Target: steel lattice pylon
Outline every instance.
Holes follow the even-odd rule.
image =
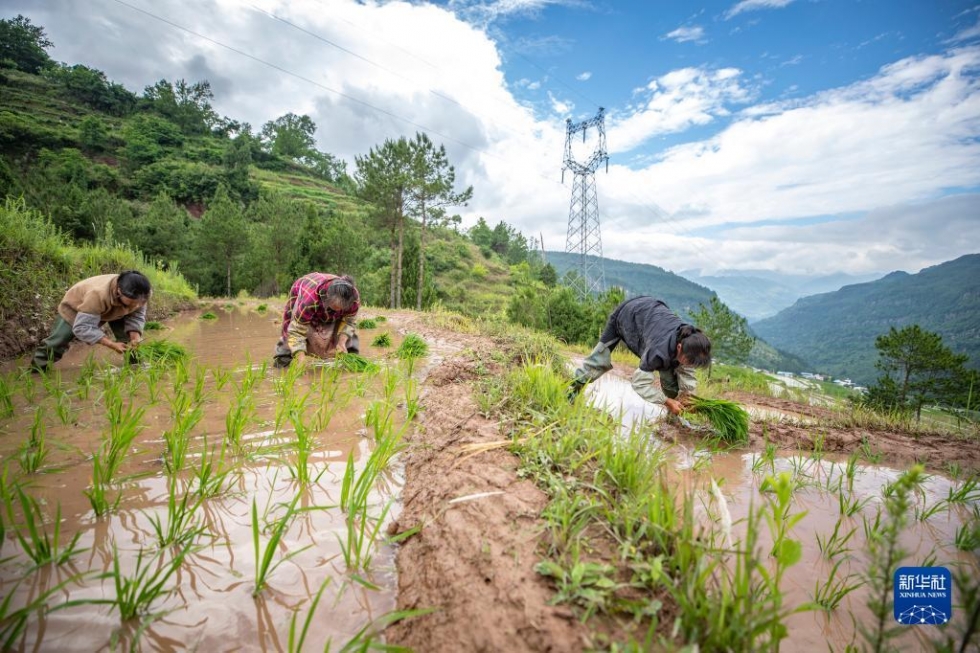
[[[608,156],[606,150],[603,107],[599,109],[595,117],[575,124],[570,119],[566,121],[566,140],[562,176],[564,181],[564,170],[571,170],[574,175],[570,204],[565,252],[580,255],[576,275],[572,275],[572,286],[581,298],[603,292],[605,288],[600,227],[595,172],[601,162],[605,162],[608,172]],[[572,139],[581,131],[584,144],[588,127],[595,127],[598,131],[597,147],[583,164],[575,160],[572,153]]]

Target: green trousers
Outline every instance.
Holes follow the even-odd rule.
[[[34,354],[31,366],[37,369],[45,370],[52,364],[60,360],[67,351],[71,343],[75,338],[71,326],[60,315],[56,320],[49,336],[41,342]],[[129,342],[128,334],[125,332],[124,317],[108,323],[117,342]]]

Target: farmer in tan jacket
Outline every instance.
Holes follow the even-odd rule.
[[[80,281],[67,291],[58,308],[58,316],[50,334],[36,350],[30,368],[36,371],[47,371],[51,364],[60,360],[73,340],[77,339],[89,345],[100,344],[121,354],[141,340],[146,317],[146,309],[151,290],[150,282],[142,273],[135,271],[126,271],[119,274],[100,275]],[[103,331],[101,326],[108,323],[116,340],[111,339]]]

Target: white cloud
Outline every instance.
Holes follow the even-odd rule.
[[[960,43],[980,37],[980,18],[974,25],[963,29],[956,33],[952,38],[947,41],[949,43]]]
[[[590,79],[592,75],[593,74],[589,71],[584,71],[576,76],[576,80],[581,81],[586,81]]]
[[[597,172],[604,252],[613,258],[653,263],[669,268],[766,268],[797,272],[818,269],[859,273],[934,264],[978,248],[977,195],[942,197],[953,189],[976,189],[980,182],[980,46],[895,61],[863,81],[792,100],[754,105],[758,91],[750,71],[694,65],[662,74],[638,89],[628,106],[608,106],[609,173]],[[318,123],[318,146],[349,161],[384,141],[427,129],[434,140],[445,144],[461,185],[475,185],[475,197],[463,214],[467,225],[482,215],[493,223],[504,220],[556,250],[564,246],[571,179],[560,185],[565,117],[577,118],[573,104],[551,94],[542,105],[551,115],[539,116],[512,96],[498,47],[486,31],[435,5],[396,1],[381,3],[332,0],[329,14],[317,0],[254,0],[263,8],[355,53],[357,57],[232,0],[206,0],[150,4],[150,0],[129,0],[172,21],[302,77],[292,76],[107,0],[81,4],[68,0],[8,0],[9,14],[23,13],[48,30],[56,59],[95,66],[135,91],[162,78],[207,76],[220,91],[215,102],[218,111],[256,126],[287,112],[307,113]],[[663,151],[638,149],[669,133],[675,146]],[[711,126],[714,134],[694,140],[684,132],[696,126]],[[531,89],[540,81],[518,80],[509,84]],[[640,72],[626,84],[639,87],[645,79]]]
[[[724,14],[726,20],[746,11],[752,11],[762,9],[771,9],[782,8],[792,3],[795,0],[741,0]]]
[[[753,92],[740,84],[741,73],[737,69],[727,68],[716,70],[697,68],[685,68],[673,71],[652,81],[636,95],[642,98],[632,110],[617,112],[611,117],[608,138],[610,152],[627,152],[655,136],[682,131],[694,125],[702,125],[711,122],[717,116],[727,113],[726,104],[743,103],[752,99]]]
[[[705,43],[704,36],[704,29],[699,26],[694,26],[690,27],[680,27],[670,32],[663,37],[662,40],[673,40],[679,43],[690,42]]]

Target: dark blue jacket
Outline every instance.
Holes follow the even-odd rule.
[[[676,358],[677,334],[680,327],[685,324],[663,301],[647,296],[640,296],[625,301],[614,310],[608,326],[615,326],[615,331],[625,344],[640,360],[639,369],[648,372],[673,369],[678,365]]]

